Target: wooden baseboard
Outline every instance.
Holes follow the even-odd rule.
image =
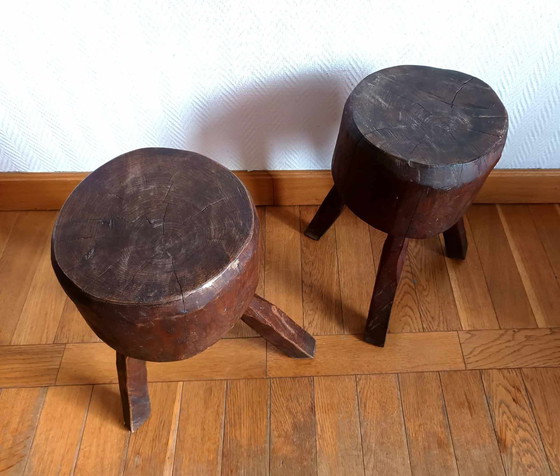
[[[245,184],[257,205],[319,205],[333,183],[330,170],[310,170],[308,171],[236,171],[235,173]],[[59,209],[73,189],[86,177],[88,173],[0,173],[0,210],[55,210]],[[474,202],[478,203],[560,203],[560,169],[538,169],[532,170],[513,169],[509,170],[493,170]]]

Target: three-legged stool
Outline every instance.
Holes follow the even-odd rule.
[[[117,352],[117,368],[125,422],[132,432],[148,418],[150,411],[145,361],[171,361],[189,358],[205,350],[229,331],[240,318],[289,356],[298,358],[313,357],[315,340],[274,305],[254,294],[258,278],[258,219],[248,192],[240,181],[228,170],[214,161],[195,153],[169,149],[141,149],[123,155],[107,163],[88,176],[71,194],[59,214],[52,236],[52,263],[59,281],[93,331]]]
[[[467,251],[467,241],[462,217],[500,157],[506,140],[508,121],[506,109],[492,89],[479,79],[459,72],[420,66],[398,66],[379,71],[365,78],[351,93],[345,105],[339,134],[332,162],[334,185],[306,230],[305,235],[317,241],[334,222],[345,205],[356,215],[370,225],[389,234],[383,248],[365,330],[365,341],[378,346],[384,346],[393,301],[406,253],[408,238],[427,238],[443,232],[448,257],[464,259]]]

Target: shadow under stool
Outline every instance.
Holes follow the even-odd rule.
[[[505,107],[490,86],[476,78],[460,72],[423,66],[398,66],[382,70],[368,76],[357,85],[346,102],[332,162],[334,184],[304,234],[317,241],[334,222],[345,206],[366,223],[388,234],[383,248],[365,328],[364,341],[384,347],[393,302],[405,258],[408,238],[427,238],[443,232],[447,257],[464,260],[468,246],[462,217],[500,157],[507,137],[508,119]]]
[[[258,218],[249,194],[238,178],[224,167],[208,158],[192,152],[161,148],[135,150],[112,160],[89,175],[72,193],[60,211],[52,236],[52,263],[59,282],[94,332],[116,351],[116,362],[125,424],[133,432],[151,415],[145,361],[172,361],[186,359],[203,351],[220,339],[241,319],[290,357],[307,358],[314,356],[315,340],[277,307],[255,294],[258,278]]]

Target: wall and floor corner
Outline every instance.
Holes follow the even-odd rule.
[[[422,5],[410,1],[382,2],[353,1],[341,3],[320,1],[275,3],[263,1],[232,3],[222,0],[203,2],[96,1],[87,3],[58,0],[51,2],[21,1],[4,8],[0,19],[2,71],[0,78],[0,171],[25,172],[89,171],[123,152],[150,145],[195,150],[235,170],[300,170],[328,169],[344,100],[359,80],[373,71],[396,64],[425,64],[464,71],[488,82],[500,95],[510,114],[510,131],[500,168],[560,168],[560,55],[560,3],[550,0],[540,0],[529,5],[475,0],[452,5],[440,0]]]

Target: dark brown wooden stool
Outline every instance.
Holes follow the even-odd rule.
[[[148,418],[150,411],[145,361],[171,361],[189,358],[205,350],[229,331],[240,318],[291,357],[302,358],[314,356],[315,340],[276,307],[255,294],[258,277],[258,219],[248,191],[228,169],[197,153],[168,149],[142,149],[125,154],[107,163],[88,176],[71,194],[59,214],[52,236],[52,263],[60,283],[95,333],[117,352],[117,366],[125,423],[132,432]]]
[[[427,238],[443,232],[448,257],[464,259],[467,251],[467,241],[462,217],[500,157],[506,140],[508,121],[506,109],[492,89],[479,79],[459,72],[422,66],[398,66],[379,71],[365,78],[351,93],[345,105],[341,126],[332,162],[334,185],[304,234],[317,241],[335,221],[345,205],[366,223],[388,234],[382,253],[365,330],[365,341],[378,346],[384,345],[393,301],[406,253],[407,238]]]

